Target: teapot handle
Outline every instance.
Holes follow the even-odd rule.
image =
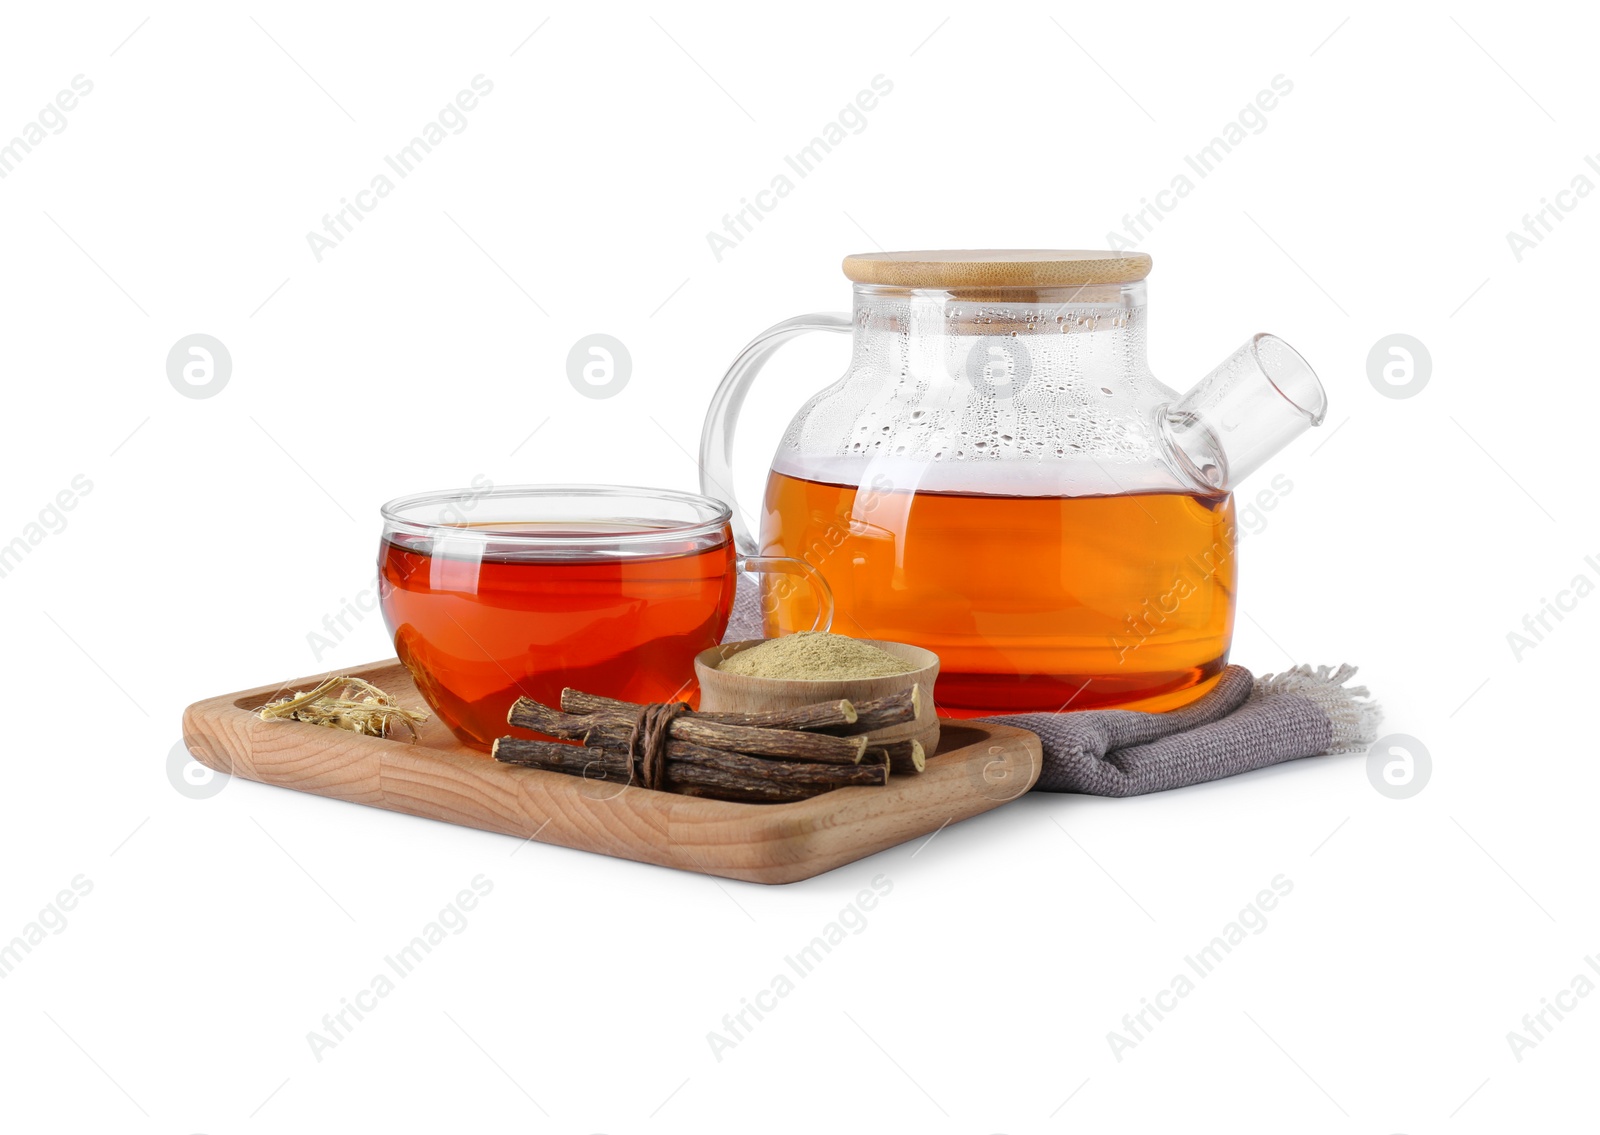
[[[754,378],[776,349],[800,334],[811,331],[828,331],[849,334],[854,323],[849,313],[815,313],[795,317],[768,328],[746,346],[726,373],[710,404],[703,428],[700,446],[700,484],[702,494],[723,500],[732,510],[731,524],[737,550],[745,556],[759,553],[756,539],[745,526],[742,513],[732,489],[732,464],[734,431],[742,404]]]

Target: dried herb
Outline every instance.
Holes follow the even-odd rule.
[[[261,708],[259,715],[262,720],[292,720],[351,731],[365,736],[388,737],[396,725],[405,726],[414,742],[418,734],[417,725],[430,717],[428,711],[399,707],[387,693],[369,682],[353,676],[337,676],[329,678],[310,691],[296,692],[292,697],[273,702]]]

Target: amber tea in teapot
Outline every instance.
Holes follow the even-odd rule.
[[[1326,411],[1323,392],[1311,368],[1285,342],[1258,334],[1184,396],[1158,382],[1145,364],[1145,284],[1151,261],[1142,254],[1042,251],[885,253],[846,258],[856,297],[852,314],[805,316],[774,327],[750,345],[728,374],[711,407],[702,441],[703,491],[729,485],[733,422],[753,375],[778,344],[808,329],[852,334],[853,357],[846,375],[807,401],[786,431],[771,466],[758,535],[745,531],[735,508],[733,526],[740,549],[800,558],[824,576],[834,594],[836,631],[921,645],[940,654],[939,709],[954,716],[1119,706],[1170,708],[1197,697],[1225,667],[1233,628],[1237,573],[1233,486]],[[811,625],[810,598],[802,589],[769,579],[764,585],[766,631],[781,634]]]
[[[914,643],[940,654],[939,705],[944,713],[1005,712],[1118,705],[1194,687],[1223,668],[1234,616],[1234,512],[1231,496],[1166,493],[1068,497],[1022,497],[959,493],[898,493],[814,481],[773,472],[768,483],[762,532],[764,547],[790,555],[805,552],[834,590],[837,630]],[[812,600],[803,590],[783,588],[771,593],[771,630],[810,626]],[[875,526],[874,514],[895,518],[894,527]],[[1147,597],[1134,607],[1128,596]]]

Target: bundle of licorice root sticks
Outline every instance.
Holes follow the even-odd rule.
[[[782,803],[806,799],[837,788],[887,785],[890,774],[921,773],[927,754],[915,739],[874,745],[865,734],[914,720],[925,698],[918,685],[908,690],[856,705],[844,699],[789,709],[755,712],[695,712],[684,702],[641,705],[564,689],[559,710],[523,696],[508,712],[509,725],[562,741],[546,741],[507,736],[496,740],[492,753],[499,762],[687,795],[753,803]]]

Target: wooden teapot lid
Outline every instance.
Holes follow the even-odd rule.
[[[961,289],[974,288],[1036,288],[1133,283],[1147,277],[1153,262],[1146,253],[1085,250],[937,250],[867,253],[848,256],[843,261],[843,273],[854,283],[909,288]]]

